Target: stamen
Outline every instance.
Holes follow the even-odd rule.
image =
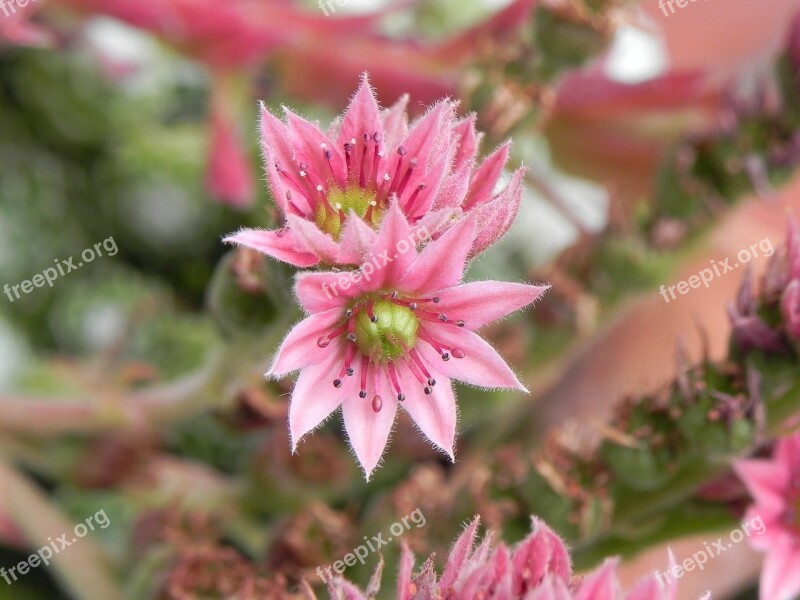
[[[417,159],[412,159],[409,162],[409,166],[396,192],[398,197],[401,197],[417,165]]]
[[[346,163],[348,176],[348,180],[353,178],[352,160],[352,156],[351,154],[353,149],[353,145],[349,143],[345,143],[344,146]]]
[[[362,355],[361,362],[361,386],[360,390],[359,395],[362,399],[367,397],[366,385],[368,372],[369,363],[369,359],[366,355]]]
[[[442,323],[446,323],[451,325],[455,325],[462,328],[465,326],[465,322],[460,319],[456,321],[450,319],[445,315],[441,313],[435,313],[428,311],[420,311],[416,314],[422,319],[428,321]]]
[[[299,172],[300,176],[300,181],[295,180],[289,172],[282,169],[278,163],[275,163],[275,166],[281,176],[288,180],[296,189],[302,195],[304,195],[310,206],[314,208],[311,201],[318,194],[314,184],[307,172],[308,165],[305,163],[301,163]],[[321,194],[321,199],[328,209],[330,207],[325,196]]]
[[[334,181],[336,180],[336,175],[334,169],[332,165],[333,151],[327,148],[327,147],[323,142],[322,147],[323,155],[328,164],[331,175]]]
[[[457,359],[460,359],[465,357],[465,353],[462,349],[458,348],[453,348],[451,351],[453,356]]]
[[[373,214],[373,209],[377,206],[377,202],[375,200],[371,200],[373,201],[370,201],[366,212],[365,211],[364,220],[367,222],[371,222],[373,217],[372,212]]]
[[[382,399],[380,395],[375,395],[372,401],[372,408],[375,413],[377,413],[381,411],[383,404]]]
[[[285,195],[288,204],[297,214],[304,217],[306,213],[302,211],[298,205],[293,201],[294,196],[292,190],[286,190]],[[312,211],[314,207],[308,200],[304,195],[301,195],[306,202],[306,203]]]
[[[428,380],[429,385],[433,385],[436,383],[430,383],[431,379],[431,375],[426,368],[421,358],[415,349],[410,349],[409,354],[413,360],[419,368],[423,374]]]
[[[420,383],[424,385],[426,381],[426,379],[423,375],[419,370],[417,366],[413,361],[409,360],[407,356],[404,356],[403,359],[405,363],[416,379]]]
[[[447,361],[450,359],[450,355],[442,345],[425,332],[423,328],[420,328],[418,331],[419,338],[425,341],[430,345],[440,354],[443,361]]]
[[[394,175],[391,179],[392,183],[398,181],[400,176],[403,163],[404,162],[403,157],[407,154],[407,150],[402,146],[400,146],[397,151],[397,153],[400,157],[396,166]],[[394,188],[390,186],[389,194],[391,194]]]
[[[340,380],[344,375],[351,376],[354,374],[354,370],[351,366],[352,361],[356,353],[357,347],[355,343],[351,341],[350,335],[354,335],[352,330],[354,326],[353,319],[347,322],[348,329],[350,329],[348,336],[348,342],[345,354],[345,362],[339,375]]]
[[[305,198],[309,205],[313,207],[310,199],[313,198],[313,193],[309,194],[308,186],[296,180],[291,173],[282,168],[279,163],[273,163],[280,176],[293,186],[298,193]],[[287,190],[287,194],[292,190]]]
[[[348,322],[343,322],[340,326],[336,328],[332,331],[325,335],[319,337],[317,341],[317,345],[321,348],[327,347],[333,339],[337,337],[342,333],[348,328],[349,324]],[[349,341],[349,335],[348,338]]]
[[[410,198],[406,204],[405,212],[408,216],[412,214],[412,209],[416,201],[420,194],[427,186],[424,184],[420,184],[413,193]]]
[[[381,156],[380,145],[382,139],[382,135],[378,132],[373,134],[373,139],[375,143],[371,173],[373,174],[375,179],[374,183],[377,186],[378,163]]]
[[[366,170],[367,163],[368,145],[370,137],[367,133],[363,133],[364,141],[364,146],[361,157],[361,162],[359,178],[359,185],[363,188],[367,187],[366,186],[367,175]]]
[[[388,192],[386,190],[389,181],[391,181],[391,178],[388,173],[385,173],[383,177],[376,197],[386,200],[388,196]]]
[[[392,384],[394,389],[397,394],[398,401],[405,401],[405,396],[400,389],[397,375],[395,367],[393,361],[388,361],[387,366]]]

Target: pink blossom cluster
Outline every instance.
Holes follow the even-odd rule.
[[[398,409],[402,407],[433,446],[454,459],[457,408],[452,379],[485,388],[526,389],[500,355],[477,332],[481,327],[530,305],[546,291],[546,286],[494,281],[461,283],[467,264],[507,232],[520,206],[524,168],[517,169],[506,186],[497,190],[511,145],[506,142],[480,163],[476,160],[481,136],[475,130],[475,117],[457,118],[455,102],[442,100],[411,125],[406,115],[407,96],[387,109],[380,109],[366,75],[345,113],[327,132],[286,108],[284,122],[263,108],[261,130],[269,187],[285,221],[279,230],[244,229],[225,239],[298,267],[318,269],[298,274],[294,292],[307,317],[291,330],[279,348],[268,375],[276,378],[300,370],[290,403],[290,430],[293,451],[301,440],[340,407],[350,444],[368,479],[378,464],[388,441]],[[366,264],[379,266],[365,278],[357,271]],[[341,282],[345,271],[349,284],[331,295],[330,290]],[[422,240],[418,245],[407,249],[409,240]]]
[[[610,559],[588,574],[577,576],[573,573],[570,554],[563,541],[541,520],[534,518],[532,522],[532,532],[512,549],[502,543],[492,547],[492,535],[486,535],[482,541],[478,540],[479,519],[475,518],[453,545],[442,573],[438,576],[433,558],[426,561],[417,574],[413,574],[414,558],[408,547],[404,546],[398,573],[397,600],[464,600],[473,599],[496,600],[676,600],[677,588],[674,582],[662,586],[653,576],[644,579],[627,592],[622,592],[617,575],[617,559]],[[364,600],[371,597],[346,580],[339,578],[328,583],[330,597],[351,600]],[[706,594],[698,600],[710,600],[710,595]]]

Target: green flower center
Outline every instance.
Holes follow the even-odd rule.
[[[374,226],[378,226],[382,211],[376,202],[374,190],[354,184],[350,184],[345,191],[333,185],[327,195],[327,203],[321,201],[317,206],[315,213],[315,221],[318,227],[338,240],[341,233],[343,217],[347,218],[351,211]]]
[[[359,311],[355,316],[355,328],[356,344],[361,353],[372,358],[377,361],[384,360],[394,360],[404,355],[407,349],[415,348],[419,323],[419,319],[410,308],[385,300],[376,300],[372,306],[372,315],[366,310]]]

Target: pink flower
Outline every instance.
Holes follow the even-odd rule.
[[[794,278],[786,288],[782,296],[781,303],[781,307],[786,326],[787,333],[794,338],[800,338],[800,280]]]
[[[398,572],[397,600],[468,600],[472,599],[499,600],[675,600],[677,584],[673,581],[663,585],[654,577],[646,578],[626,594],[621,592],[616,571],[618,561],[610,558],[596,570],[582,577],[573,576],[570,555],[563,541],[541,520],[532,518],[532,533],[512,549],[501,543],[492,549],[490,533],[480,542],[477,536],[480,519],[475,518],[453,545],[442,575],[438,576],[433,558],[426,560],[417,576],[413,576],[414,557],[404,544]],[[352,600],[365,600],[371,597],[346,580],[339,578],[329,582],[330,597]],[[378,587],[380,566],[369,587],[374,591]],[[710,600],[710,595],[706,594],[700,600]]]
[[[41,3],[28,2],[23,7],[13,2],[0,2],[0,45],[7,44],[24,46],[45,47],[53,44],[53,35],[48,29],[33,22],[30,18],[41,9]]]
[[[766,553],[760,584],[760,599],[765,600],[790,600],[800,594],[800,433],[779,440],[771,460],[742,460],[733,466],[755,500],[755,505],[750,508],[746,517],[749,521],[760,519],[763,523],[763,534],[747,538],[752,547]]]
[[[473,331],[532,303],[548,288],[541,286],[488,281],[459,285],[475,238],[476,216],[467,216],[417,254],[416,243],[425,231],[411,225],[394,201],[384,215],[376,238],[347,260],[362,263],[359,271],[315,272],[298,275],[295,292],[308,317],[293,328],[278,350],[268,376],[277,377],[302,369],[291,398],[289,419],[293,452],[301,439],[341,406],[349,441],[368,479],[378,463],[387,443],[398,405],[404,408],[425,436],[438,448],[453,458],[457,406],[450,379],[488,388],[525,389],[498,353]],[[354,248],[367,239],[370,230],[362,219],[346,222],[342,235]]]
[[[479,231],[470,250],[470,257],[484,250],[507,231],[515,217],[521,197],[523,169],[517,170],[507,188],[495,195],[494,190],[508,157],[510,144],[502,145],[477,168],[474,163],[480,137],[474,128],[474,115],[458,121],[455,116],[456,103],[446,100],[435,105],[409,129],[405,113],[408,97],[401,98],[395,105],[381,112],[365,74],[360,87],[340,122],[327,136],[315,125],[285,108],[286,123],[262,109],[262,133],[267,175],[274,200],[286,218],[286,228],[276,231],[245,229],[225,239],[229,242],[244,245],[296,266],[306,267],[318,264],[351,264],[360,244],[375,239],[375,231],[394,198],[408,221],[437,235],[451,224],[451,217],[463,212],[477,214]],[[353,219],[360,221],[358,225],[348,226]]]
[[[212,91],[212,105],[210,117],[210,130],[211,134],[207,186],[210,192],[224,203],[234,206],[248,206],[252,202],[253,190],[250,161],[247,152],[238,136],[236,119],[232,109],[234,103],[232,86],[229,77],[218,75]]]

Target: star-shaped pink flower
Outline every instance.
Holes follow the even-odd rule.
[[[280,347],[268,375],[276,378],[301,369],[291,400],[289,417],[292,447],[341,406],[349,441],[368,478],[377,465],[389,438],[398,405],[402,407],[433,444],[453,459],[457,409],[451,379],[486,388],[508,388],[527,391],[499,354],[474,331],[532,303],[544,293],[546,286],[489,281],[460,284],[475,238],[476,216],[467,216],[417,253],[418,233],[395,202],[388,208],[374,242],[363,249],[360,270],[305,273],[298,275],[295,292],[308,317],[293,328]]]
[[[800,433],[779,440],[771,460],[742,460],[733,466],[755,500],[755,505],[749,509],[745,519],[751,522],[760,518],[763,523],[762,534],[748,537],[750,545],[766,554],[760,582],[760,600],[791,600],[800,594]]]
[[[374,240],[377,228],[393,201],[409,222],[436,235],[451,225],[454,218],[469,212],[477,215],[479,228],[469,253],[478,254],[504,234],[515,218],[521,198],[524,168],[517,170],[504,190],[494,193],[509,154],[510,143],[503,144],[478,167],[475,161],[481,136],[476,132],[474,115],[460,120],[456,118],[456,103],[446,99],[438,103],[410,127],[406,115],[407,95],[387,110],[380,109],[366,75],[344,115],[326,135],[319,127],[284,107],[285,123],[262,107],[262,140],[267,176],[273,198],[287,221],[281,230],[244,229],[224,240],[228,242],[243,245],[301,268],[322,264],[356,265],[363,245]]]

